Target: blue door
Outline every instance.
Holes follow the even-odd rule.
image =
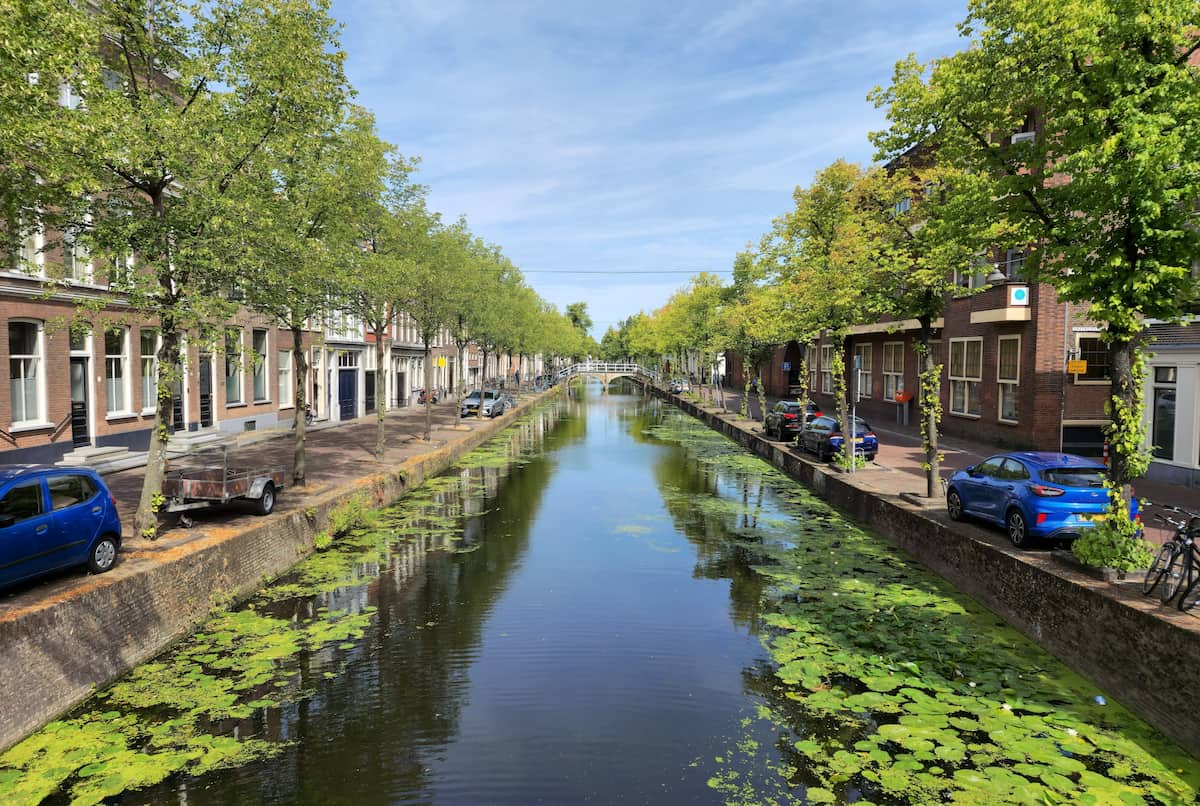
[[[339,420],[349,420],[357,417],[357,369],[343,369],[338,371],[338,384]]]
[[[54,555],[58,554],[57,543],[51,529],[51,517],[46,510],[44,488],[40,478],[16,482],[0,496],[0,583],[13,582],[37,574],[55,567]]]
[[[997,519],[1003,516],[1002,512],[997,513],[1001,503],[1002,492],[996,485],[1004,457],[998,456],[989,458],[975,466],[968,479],[962,482],[961,498],[967,511],[988,518]]]

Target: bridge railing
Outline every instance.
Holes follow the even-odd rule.
[[[658,373],[634,363],[624,362],[604,362],[590,361],[573,364],[559,371],[558,376],[564,379],[583,374],[598,374],[638,376],[647,378],[656,383],[658,379]]]

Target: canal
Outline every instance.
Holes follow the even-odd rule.
[[[768,465],[664,403],[639,396],[634,386],[591,384],[541,409],[382,514],[348,503],[340,514],[342,534],[246,604],[212,619],[194,636],[0,757],[0,802],[236,803],[833,803],[1194,803],[1200,780],[1197,762],[989,613],[835,512]]]

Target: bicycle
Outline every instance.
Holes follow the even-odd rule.
[[[1172,507],[1167,510],[1186,516],[1181,520],[1157,514],[1153,518],[1171,526],[1175,530],[1171,539],[1161,547],[1145,576],[1142,588],[1144,594],[1149,594],[1161,581],[1160,600],[1164,605],[1171,601],[1182,586],[1186,591],[1190,591],[1200,579],[1200,550],[1196,549],[1195,540],[1200,528],[1200,515],[1177,507]]]
[[[311,425],[315,418],[315,416],[311,405],[306,403],[304,409],[304,414],[303,414],[306,425]],[[294,418],[291,428],[293,431],[296,427],[296,423],[298,418]]]

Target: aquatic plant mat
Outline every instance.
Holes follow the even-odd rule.
[[[277,754],[287,746],[286,740],[267,736],[279,709],[315,695],[322,679],[335,677],[358,645],[375,614],[375,607],[331,608],[339,589],[364,586],[387,570],[393,554],[408,552],[472,550],[459,545],[467,519],[483,515],[487,491],[508,468],[526,463],[538,445],[531,433],[546,406],[533,411],[383,512],[350,503],[349,528],[238,608],[214,615],[194,634],[131,673],[63,719],[55,721],[0,755],[0,804],[34,804],[52,797],[82,806],[162,782],[174,774],[198,775]]]
[[[746,735],[717,760],[720,771],[708,783],[731,803],[788,803],[804,797],[809,803],[1106,804],[1197,803],[1200,763],[977,603],[839,514],[798,483],[693,418],[674,413],[646,430],[646,436],[683,446],[695,459],[726,477],[752,481],[760,495],[738,498],[665,489],[671,512],[689,512],[712,528],[712,518],[723,518],[730,538],[741,543],[763,580],[763,640],[772,661],[747,674],[760,678],[754,687],[769,693],[757,715],[778,737],[776,748],[761,748],[752,719],[745,722]]]

